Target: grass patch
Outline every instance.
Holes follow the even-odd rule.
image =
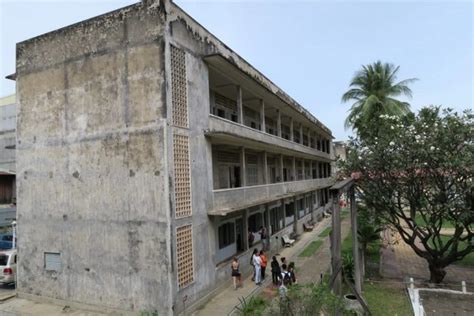
[[[320,240],[316,240],[314,241],[313,241],[307,246],[305,248],[298,256],[299,257],[311,257],[319,248],[322,244],[323,242]]]
[[[428,226],[424,219],[423,218],[419,212],[415,217],[415,222],[416,222],[418,226],[424,227]],[[454,228],[455,226],[452,222],[446,221],[444,221],[442,227],[445,228]],[[429,220],[429,217],[428,218]]]
[[[329,236],[332,230],[331,227],[328,227],[324,229],[318,236],[323,238]]]
[[[248,299],[242,298],[238,300],[241,302],[241,306],[237,309],[240,311],[240,315],[245,316],[251,316],[249,315],[257,316],[261,316],[266,308],[269,302],[264,298],[260,295],[257,295],[252,297]]]
[[[363,295],[366,300],[372,315],[377,316],[388,316],[386,315],[394,316],[398,315],[399,316],[412,315],[413,313],[408,297],[404,289],[384,284],[373,284],[366,282],[363,286]]]

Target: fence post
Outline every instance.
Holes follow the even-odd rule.
[[[467,293],[466,282],[464,281],[460,282],[462,283],[462,291],[463,293]]]
[[[414,290],[414,279],[412,278],[409,279],[410,285],[410,289]]]

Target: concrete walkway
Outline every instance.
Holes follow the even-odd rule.
[[[331,225],[331,217],[324,219],[316,225],[312,232],[306,232],[302,234],[297,242],[292,247],[281,249],[278,258],[286,257],[288,263],[294,261],[296,266],[298,283],[319,282],[321,273],[325,273],[328,269],[330,264],[330,245],[329,236],[322,238],[318,236],[323,230]],[[239,299],[250,297],[262,291],[266,292],[271,291],[274,287],[271,282],[271,269],[269,266],[267,272],[267,277],[263,285],[257,287],[250,276],[243,280],[243,287],[236,290],[231,285],[219,293],[200,309],[193,313],[194,316],[218,316],[227,315],[233,311],[240,303]],[[314,255],[310,257],[297,257],[311,241],[322,239],[323,243]],[[347,216],[342,222],[341,231],[343,240],[350,230],[350,222]]]

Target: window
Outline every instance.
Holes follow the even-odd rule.
[[[225,111],[222,109],[217,109],[217,116],[224,118],[225,118]]]
[[[234,222],[230,222],[222,225],[218,228],[219,249],[221,249],[225,247],[234,243],[235,241],[235,229]]]
[[[55,253],[45,252],[44,255],[44,267],[46,271],[54,271],[58,272],[61,268],[61,264],[60,253]]]
[[[262,215],[262,213],[255,213],[248,217],[248,227],[249,231],[256,232],[258,231],[261,226],[263,226]]]

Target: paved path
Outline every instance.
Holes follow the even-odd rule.
[[[294,261],[297,268],[297,278],[299,283],[319,282],[321,273],[325,273],[328,269],[330,264],[329,236],[324,238],[317,237],[325,228],[331,226],[331,218],[329,217],[318,223],[312,232],[306,232],[301,235],[299,240],[291,247],[282,249],[278,257],[286,257],[288,262]],[[193,313],[194,316],[218,316],[227,315],[240,303],[239,298],[251,296],[262,291],[269,293],[274,286],[271,283],[271,274],[267,272],[266,282],[261,286],[257,286],[251,280],[250,276],[243,280],[243,288],[234,290],[232,285],[222,291],[213,298],[201,309]],[[297,256],[309,243],[318,239],[324,239],[323,243],[318,250],[312,257],[304,258]],[[342,222],[342,238],[344,238],[350,230],[350,222],[348,216]]]

